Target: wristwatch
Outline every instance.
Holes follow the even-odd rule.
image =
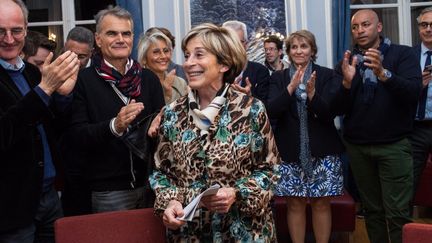
[[[392,77],[392,73],[388,70],[387,69],[383,69],[383,70],[380,74],[378,78],[380,79],[378,80],[385,81],[391,78]]]

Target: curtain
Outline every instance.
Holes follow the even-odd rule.
[[[344,52],[350,47],[351,34],[350,25],[351,12],[350,9],[350,0],[332,0],[332,10],[333,48],[333,55],[334,65],[338,63],[343,57]]]
[[[117,5],[129,11],[131,14],[133,18],[134,26],[134,44],[131,56],[136,60],[137,56],[137,50],[139,38],[143,30],[142,8],[142,1],[140,0],[116,0]]]

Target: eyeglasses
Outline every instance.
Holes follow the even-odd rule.
[[[279,49],[272,47],[268,48],[263,49],[265,50],[266,53],[267,51],[272,52],[276,51]]]
[[[19,39],[23,37],[25,32],[25,29],[23,28],[13,28],[9,30],[5,29],[4,28],[0,28],[0,39],[3,39],[6,35],[8,31],[10,31],[11,34],[14,38]]]
[[[419,27],[423,29],[427,29],[428,27],[432,28],[432,22],[428,23],[429,22],[422,22],[418,24]]]

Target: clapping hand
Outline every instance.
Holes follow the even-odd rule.
[[[76,54],[70,51],[66,51],[55,60],[51,63],[53,56],[52,51],[46,58],[42,67],[42,77],[39,86],[47,95],[51,95],[54,91],[58,91],[62,95],[68,95],[73,89],[75,85],[79,68],[79,60]]]
[[[172,86],[174,82],[174,80],[176,76],[176,70],[174,69],[167,74],[164,80],[161,80],[162,85],[164,92],[165,100],[170,100],[172,96]]]
[[[316,75],[316,71],[314,71],[311,75],[311,76],[307,82],[306,90],[309,101],[311,101],[313,98],[315,94],[315,85]]]
[[[154,137],[158,134],[161,121],[162,113],[163,110],[161,110],[156,117],[152,121],[147,133],[149,137],[155,138]]]
[[[356,56],[353,57],[352,62],[353,63],[349,64],[349,60],[351,55],[351,52],[347,50],[344,54],[344,58],[343,59],[341,69],[342,67],[343,80],[342,84],[346,89],[350,89],[352,84],[352,80],[356,72],[356,66],[358,61]]]
[[[290,82],[287,87],[289,94],[292,95],[295,91],[301,82],[303,78],[304,74],[304,71],[301,65],[299,65],[293,77],[292,77]]]
[[[370,48],[365,52],[364,59],[364,65],[369,68],[373,70],[374,74],[377,76],[379,76],[383,69],[381,57],[381,53],[378,49]]]
[[[245,87],[242,87],[241,84],[242,78],[243,77],[239,76],[234,81],[231,87],[233,88],[233,89],[248,95],[251,96],[251,88],[252,86],[248,77],[245,78],[245,83],[246,83]]]
[[[130,103],[127,105],[122,107],[117,116],[114,123],[115,129],[120,134],[124,132],[127,128],[133,121],[144,108],[144,104],[141,102],[136,102],[133,98]]]

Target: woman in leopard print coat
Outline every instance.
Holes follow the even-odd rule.
[[[246,62],[246,54],[237,36],[228,29],[210,24],[203,24],[192,29],[183,40],[182,47],[185,54],[184,68],[188,77],[190,88],[188,95],[180,98],[164,108],[160,127],[159,142],[155,156],[156,168],[149,181],[156,193],[155,212],[162,217],[164,223],[168,229],[167,236],[169,242],[276,242],[276,235],[270,203],[273,188],[278,179],[278,165],[280,160],[264,105],[258,100],[233,89],[230,84],[240,73]],[[222,186],[216,194],[203,197],[199,208],[191,221],[178,220],[184,213],[183,208],[204,190],[214,184]]]

